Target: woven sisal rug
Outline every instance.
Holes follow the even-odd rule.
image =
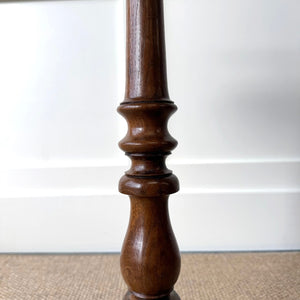
[[[180,278],[176,286],[176,290],[180,295],[182,300],[255,300],[259,299],[280,300],[300,300],[300,252],[284,252],[279,253],[239,253],[199,254],[183,254],[182,259],[182,270]],[[0,255],[0,300],[7,300],[103,300],[121,300],[126,288],[119,273],[119,255]]]

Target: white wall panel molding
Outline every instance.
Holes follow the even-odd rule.
[[[173,227],[176,234],[182,251],[220,251],[295,250],[300,250],[300,237],[299,233],[300,223],[299,215],[300,211],[300,193],[281,193],[268,191],[267,193],[233,193],[176,195],[170,203],[170,211],[172,218]]]
[[[292,161],[259,161],[206,162],[191,161],[174,162],[168,165],[181,180],[181,194],[230,193],[296,193],[300,191],[300,161],[296,160]],[[119,177],[127,168],[126,164],[122,164],[117,160],[110,160],[105,162],[96,162],[88,164],[76,164],[64,163],[48,165],[37,165],[32,168],[20,168],[8,169],[0,171],[0,198],[71,196],[81,195],[92,196],[110,195],[118,193],[117,188]]]
[[[189,251],[261,250],[300,249],[299,222],[300,200],[300,161],[218,161],[174,161],[170,166],[181,179],[181,192],[171,196],[170,206],[172,222],[182,250]],[[128,166],[117,161],[109,160],[105,162],[100,161],[76,163],[66,162],[36,165],[31,168],[18,168],[2,170],[0,174],[0,252],[98,252],[119,251],[128,222],[129,204],[127,197],[119,194],[117,190],[118,179]]]
[[[226,193],[205,193],[185,194],[179,193],[172,196],[170,203],[170,211],[172,224],[182,251],[233,251],[266,250],[293,250],[300,249],[299,221],[300,201],[300,193],[279,193],[275,192],[261,193]],[[0,252],[116,252],[120,251],[129,217],[129,201],[124,195],[96,195],[37,197],[0,198]]]

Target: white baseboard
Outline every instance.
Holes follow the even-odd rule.
[[[181,186],[181,190],[186,193],[218,192],[253,191],[296,191],[300,191],[300,161],[289,161],[231,162],[199,163],[193,160],[188,162],[170,164],[169,166],[180,179]],[[84,166],[61,165],[49,166],[36,166],[33,168],[18,168],[2,170],[0,173],[0,198],[22,197],[49,196],[102,195],[118,194],[117,188],[119,179],[126,169],[126,165],[116,164],[110,164],[94,165]]]
[[[300,249],[300,162],[296,161],[276,162],[189,163],[169,165],[181,181],[181,191],[170,198],[170,212],[173,225],[181,250],[188,251],[264,250],[289,250]],[[120,165],[100,165],[96,166],[79,167],[65,166],[3,170],[0,175],[0,252],[116,252],[120,250],[129,218],[129,201],[127,197],[119,194],[117,190],[118,180],[127,167]]]

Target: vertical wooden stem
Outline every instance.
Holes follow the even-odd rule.
[[[119,113],[124,116],[128,124],[128,133],[119,145],[132,160],[132,166],[120,180],[119,191],[130,196],[131,204],[131,212],[129,225],[121,253],[121,271],[129,290],[123,300],[155,299],[164,300],[180,300],[179,296],[173,291],[173,287],[177,280],[180,270],[180,255],[176,240],[170,223],[168,209],[168,199],[169,195],[178,191],[179,187],[178,178],[165,166],[165,159],[177,145],[177,141],[168,133],[167,124],[169,117],[176,111],[177,107],[169,98],[167,85],[165,47],[163,9],[163,0],[127,0],[127,79],[125,99],[118,108]]]

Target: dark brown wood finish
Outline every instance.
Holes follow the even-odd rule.
[[[125,151],[132,161],[132,166],[120,180],[119,191],[130,196],[131,204],[131,212],[129,225],[121,253],[121,271],[129,290],[123,300],[155,299],[164,300],[181,300],[173,289],[180,272],[180,255],[176,240],[171,227],[168,210],[168,199],[169,195],[178,191],[179,187],[178,178],[165,166],[165,159],[177,145],[177,141],[168,132],[167,123],[170,116],[176,111],[177,107],[169,98],[167,85],[163,9],[163,0],[127,0],[127,79],[125,99],[118,108],[119,113],[128,121],[128,131],[125,137],[119,144],[121,149]]]

